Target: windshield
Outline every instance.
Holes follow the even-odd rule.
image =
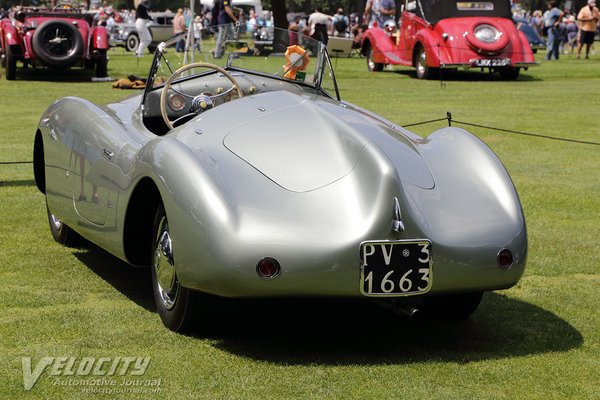
[[[150,73],[147,91],[162,86],[166,79],[182,66],[196,62],[209,63],[230,70],[249,71],[323,90],[334,98],[338,97],[330,61],[324,46],[319,42],[297,31],[291,31],[274,28],[258,26],[251,30],[244,29],[240,26],[228,25],[194,30],[187,34],[170,40],[158,46]],[[186,79],[195,74],[200,74],[204,71],[191,69],[177,79]],[[216,47],[219,39],[223,46]]]

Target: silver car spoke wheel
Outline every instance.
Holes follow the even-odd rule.
[[[176,302],[179,291],[179,283],[177,279],[174,262],[171,237],[170,236],[168,222],[165,216],[160,220],[160,227],[158,231],[158,239],[153,258],[153,268],[155,269],[159,294],[164,307],[169,310],[173,308]]]

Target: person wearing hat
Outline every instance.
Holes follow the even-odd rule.
[[[600,18],[600,14],[599,10],[596,6],[596,0],[588,0],[587,5],[581,8],[576,19],[580,22],[580,38],[577,51],[577,57],[579,60],[581,51],[584,44],[586,45],[586,54],[585,58],[588,59],[591,46],[593,43],[597,25]]]
[[[195,17],[193,24],[194,47],[196,50],[201,51],[202,34],[203,26],[202,19],[199,15]]]
[[[570,14],[566,20],[566,28],[567,42],[565,45],[565,55],[568,52],[566,46],[570,47],[570,53],[575,54],[575,50],[577,46],[579,33],[579,29],[576,21],[576,17]]]

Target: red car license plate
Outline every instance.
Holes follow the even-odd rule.
[[[400,241],[369,241],[361,243],[360,250],[361,265],[360,288],[362,294],[366,296],[401,296],[427,293],[431,287],[432,280],[431,255],[431,242],[427,240],[402,240]]]
[[[472,65],[476,67],[503,67],[510,66],[512,62],[510,58],[503,58],[499,59],[474,59],[470,60],[471,64]]]

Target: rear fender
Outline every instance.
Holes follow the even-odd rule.
[[[519,42],[518,47],[519,48],[515,47],[516,43],[513,43],[513,54],[515,53],[519,54],[519,58],[513,55],[514,60],[522,57],[522,62],[535,62],[532,49],[528,40],[523,31],[517,30],[519,38]]]
[[[435,37],[430,30],[425,29],[420,31],[416,37],[416,42],[424,47],[426,53],[427,61],[428,66],[436,68],[440,66],[440,56],[443,58],[441,49],[439,41]],[[415,66],[414,64],[417,48],[416,44],[414,49],[413,47],[413,56],[412,58],[413,66]]]
[[[198,261],[195,256],[202,253],[202,260],[213,260],[214,249],[219,249],[225,244],[232,242],[238,219],[234,201],[208,166],[203,164],[211,160],[201,160],[188,148],[176,139],[164,137],[153,140],[146,144],[139,154],[133,174],[135,183],[148,177],[155,183],[170,223],[170,229],[174,245],[174,252],[177,258],[178,275],[183,285],[187,287],[194,268]],[[119,206],[121,211],[129,208]],[[125,216],[118,216],[121,221]],[[188,249],[195,249],[191,253]]]
[[[425,235],[435,243],[437,270],[436,278],[439,291],[452,289],[469,283],[457,281],[457,277],[476,268],[486,271],[480,278],[479,287],[500,288],[513,286],[523,273],[527,256],[527,236],[525,219],[518,195],[508,173],[496,154],[481,140],[462,129],[451,127],[438,130],[426,138],[427,143],[420,147],[421,153],[428,163],[435,180],[435,188],[426,191],[407,184],[408,213],[420,216]],[[514,256],[514,264],[507,270],[498,269],[496,257],[501,248],[508,248]],[[455,265],[450,269],[440,267],[443,265]],[[461,263],[454,262],[463,259]]]
[[[106,28],[103,26],[98,26],[93,29],[91,37],[91,50],[104,50],[108,49],[109,45],[108,40],[108,34]]]
[[[22,45],[22,38],[20,34],[15,26],[11,24],[3,24],[3,36],[4,46],[10,45],[11,46]]]

